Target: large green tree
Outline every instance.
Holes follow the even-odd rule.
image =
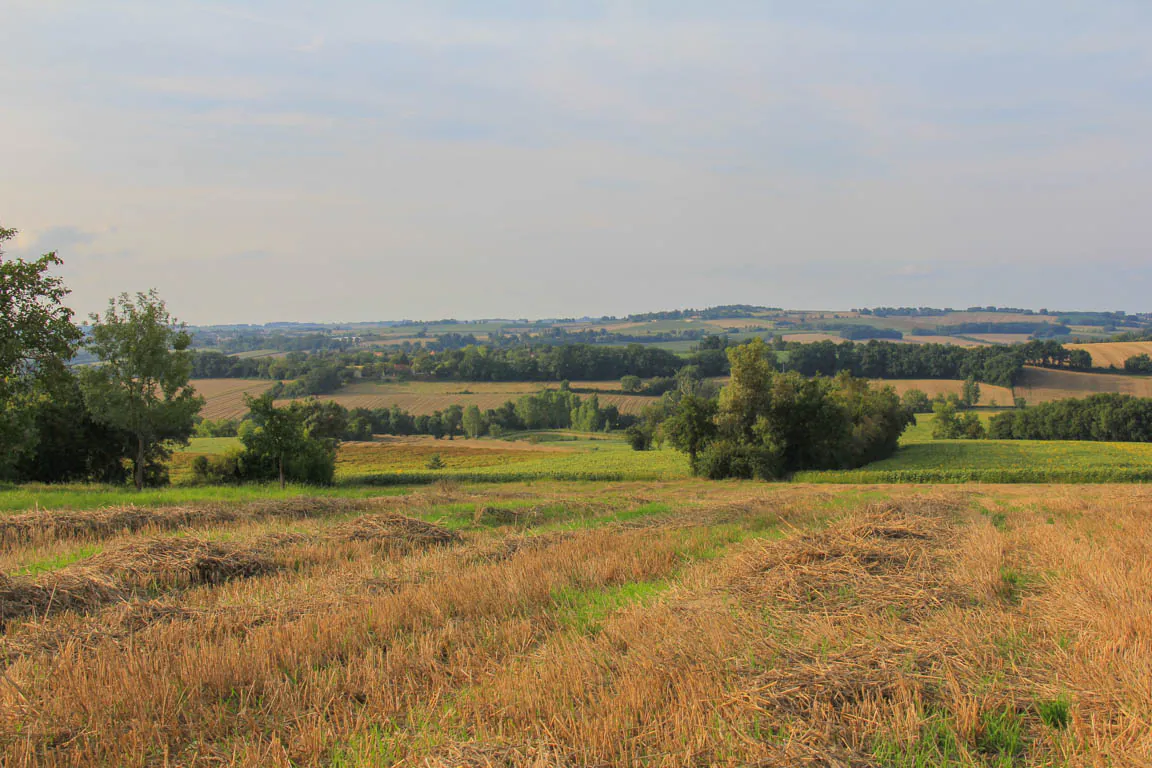
[[[35,441],[34,427],[23,402],[37,386],[62,376],[66,362],[73,356],[81,334],[72,321],[73,312],[62,303],[69,292],[61,278],[48,274],[51,268],[63,264],[54,251],[32,261],[5,258],[2,245],[17,235],[16,230],[0,227],[0,475],[5,474],[18,459],[33,448]]]
[[[312,410],[303,403],[293,402],[283,407],[276,407],[271,393],[266,393],[257,399],[245,394],[245,401],[255,428],[242,432],[241,438],[253,461],[265,456],[274,463],[281,489],[286,485],[286,468],[293,459],[309,452],[310,442],[307,425]]]
[[[194,430],[194,418],[205,403],[189,382],[192,365],[187,349],[191,340],[189,334],[170,315],[164,302],[154,290],[147,293],[138,293],[134,300],[126,294],[111,300],[104,315],[93,314],[89,348],[102,362],[83,371],[80,379],[85,399],[96,421],[131,433],[134,439],[133,478],[138,490],[145,485],[145,467],[169,456],[168,443],[186,443]]]
[[[717,411],[717,403],[713,400],[690,394],[682,397],[672,414],[661,426],[664,434],[673,447],[688,454],[693,472],[698,472],[698,454],[716,434],[715,418]]]

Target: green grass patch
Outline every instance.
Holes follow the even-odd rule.
[[[939,768],[966,765],[963,757],[964,751],[954,726],[950,718],[941,714],[928,714],[923,718],[917,738],[909,744],[902,744],[893,740],[881,739],[874,748],[873,756],[883,768]]]
[[[915,443],[903,446],[891,457],[857,470],[800,472],[793,477],[794,482],[819,483],[1128,483],[1152,482],[1152,443],[1111,443],[1080,441],[1034,441],[956,440]]]
[[[188,446],[180,447],[175,450],[174,454],[198,454],[215,455],[224,453],[230,449],[243,446],[238,437],[197,437],[191,439]]]
[[[1035,706],[1037,715],[1046,726],[1055,730],[1065,730],[1070,722],[1071,708],[1071,702],[1066,696],[1062,695],[1054,699],[1046,699],[1038,700]]]
[[[980,718],[980,727],[977,735],[976,744],[981,751],[999,758],[999,765],[1010,766],[1014,764],[1014,759],[1024,751],[1024,724],[1022,716],[1011,706],[1007,705],[1001,708],[983,713]]]
[[[595,634],[602,630],[605,619],[612,613],[626,606],[644,603],[668,589],[670,583],[664,579],[641,582],[631,582],[601,589],[585,590],[569,587],[565,587],[555,590],[552,595],[555,606],[553,616],[561,627],[579,634]]]
[[[200,503],[223,502],[236,502],[316,496],[351,498],[362,498],[409,493],[411,489],[391,488],[386,490],[370,487],[321,487],[290,485],[283,490],[277,485],[258,484],[237,486],[186,487],[172,486],[141,491],[122,486],[87,484],[28,484],[0,490],[0,513],[38,509],[92,509],[110,506],[169,506]]]
[[[14,571],[14,575],[25,576],[33,576],[43,573],[57,570],[92,556],[100,552],[102,548],[100,545],[89,545],[75,548],[67,552],[53,555],[28,563]]]

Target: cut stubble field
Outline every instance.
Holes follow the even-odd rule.
[[[1145,555],[1152,491],[1130,487],[895,488],[811,487],[686,481],[581,485],[437,486],[400,498],[158,509],[139,527],[124,526],[131,514],[42,512],[1,537],[0,760],[4,765],[423,766],[733,765],[959,766],[1144,765],[1152,758],[1152,567]]]
[[[206,419],[239,419],[247,414],[248,409],[244,402],[244,395],[258,396],[273,386],[274,382],[270,380],[240,379],[196,379],[191,382],[197,393],[205,398],[206,404],[199,414]]]
[[[1093,365],[1104,368],[1111,367],[1123,370],[1125,361],[1130,357],[1140,355],[1152,355],[1152,340],[1143,342],[1106,342],[1090,344],[1070,344],[1065,346],[1070,349],[1080,349],[1088,351],[1092,357]]]

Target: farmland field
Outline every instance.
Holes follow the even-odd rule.
[[[920,380],[904,379],[902,380],[873,380],[872,385],[877,386],[891,386],[900,396],[910,390],[920,390],[931,398],[941,395],[961,395],[963,390],[964,382],[957,380],[946,380],[930,379]],[[980,405],[993,405],[1008,406],[1013,404],[1012,392],[1008,389],[985,384],[980,384],[981,396]]]
[[[1016,388],[1016,395],[1025,397],[1029,403],[1045,402],[1053,400],[1082,397],[1095,393],[1110,392],[1135,395],[1141,397],[1152,397],[1152,377],[1141,377],[1116,374],[1088,373],[1026,367],[1020,384]]]
[[[900,439],[900,447],[893,457],[869,464],[858,470],[801,472],[795,478],[796,482],[844,483],[1034,482],[1063,483],[1110,482],[1152,482],[1152,443],[1113,443],[1082,441],[952,440],[937,440],[932,437],[934,414],[921,414],[916,417],[917,423],[907,429]],[[981,409],[974,412],[986,423],[998,411]]]
[[[381,437],[372,442],[349,442],[341,444],[337,456],[336,480],[344,485],[421,483],[443,478],[495,482],[532,479],[647,480],[687,478],[689,473],[686,457],[670,449],[641,452],[633,451],[620,435],[591,435],[551,431],[540,433],[521,433],[511,440],[477,439],[437,440],[429,436]],[[195,456],[219,453],[240,443],[236,438],[194,439],[191,444],[174,455],[169,466],[173,483],[184,484],[192,481],[191,465]],[[440,457],[445,466],[437,471],[426,468],[433,454]],[[533,434],[540,443],[529,442]]]
[[[679,482],[428,487],[403,497],[302,499],[0,516],[0,762],[6,765],[377,766],[761,765],[950,766],[1144,765],[1152,755],[1152,623],[1152,570],[1146,556],[1152,491],[1136,487],[857,488]]]
[[[1152,342],[1106,342],[1090,344],[1069,344],[1065,346],[1070,349],[1082,349],[1088,351],[1092,356],[1093,365],[1099,367],[1114,367],[1123,370],[1125,361],[1130,357],[1142,354],[1152,355]]]
[[[205,398],[206,403],[200,414],[207,419],[242,418],[248,410],[244,404],[244,394],[257,396],[273,386],[273,382],[268,380],[222,379],[196,379],[191,382],[198,393]]]

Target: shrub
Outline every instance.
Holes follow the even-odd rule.
[[[1145,374],[1152,373],[1152,358],[1147,354],[1137,354],[1126,359],[1124,365],[1125,371],[1132,373]]]
[[[440,454],[433,454],[429,459],[425,467],[430,470],[436,470],[443,469],[446,465]]]
[[[645,451],[651,449],[652,440],[652,436],[651,432],[638,425],[632,425],[625,430],[625,434],[630,445],[634,451]]]
[[[243,464],[244,450],[237,447],[216,456],[197,456],[192,463],[192,470],[194,479],[197,483],[214,485],[233,484],[242,482],[245,478]]]
[[[918,389],[910,389],[904,393],[901,399],[903,406],[912,413],[917,414],[924,414],[931,413],[933,409],[932,402],[929,398],[926,393]]]

